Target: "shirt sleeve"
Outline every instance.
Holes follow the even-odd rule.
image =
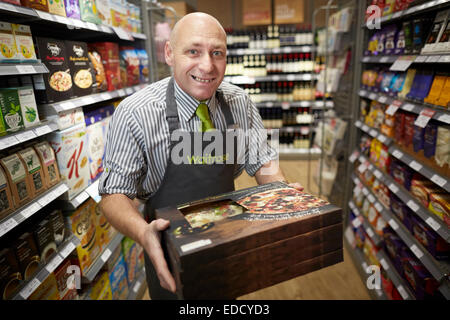
[[[143,140],[142,131],[133,115],[123,106],[119,106],[113,115],[108,132],[106,143],[106,148],[103,165],[104,169],[99,181],[99,194],[126,194],[130,199],[134,199],[138,193],[138,186],[140,185],[146,170],[145,166],[144,155],[141,144]]]
[[[260,114],[257,108],[248,95],[245,95],[248,108],[247,111],[249,119],[249,128],[247,136],[248,142],[248,147],[245,153],[245,170],[252,178],[260,168],[265,164],[273,160],[278,160],[278,152],[268,144],[267,135],[267,130],[264,128]]]

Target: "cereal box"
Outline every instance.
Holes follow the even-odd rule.
[[[25,128],[29,128],[35,126],[40,123],[40,121],[33,88],[30,86],[23,87],[17,88],[20,105],[21,113],[24,125]]]
[[[84,114],[83,109],[80,107],[74,109],[63,111],[59,113],[58,114],[57,122],[59,130],[63,130],[76,125],[84,122]]]
[[[49,12],[49,7],[48,0],[21,0],[21,4],[24,6],[42,11]]]
[[[10,186],[10,184],[8,180],[2,167],[0,165],[0,220],[4,217],[9,213],[13,211],[14,207]]]
[[[123,255],[120,255],[112,269],[109,272],[109,278],[113,300],[126,300],[128,295],[129,290],[127,276],[127,267],[123,258]]]
[[[79,0],[80,12],[81,16],[81,20],[97,24],[101,24],[102,21],[99,17],[96,2],[96,0]]]
[[[5,22],[0,22],[0,62],[19,62],[19,57],[16,50],[15,41],[14,36],[12,30],[12,24]]]
[[[67,200],[71,200],[88,186],[89,180],[89,170],[87,149],[86,128],[84,123],[72,127],[58,132],[49,133],[48,138],[49,142],[55,152],[62,180],[66,183],[70,190],[62,197]]]
[[[81,18],[80,13],[80,9],[79,5],[78,0],[64,0],[65,8],[66,12],[66,16],[71,18],[78,19],[78,20]]]
[[[112,300],[111,286],[110,285],[108,273],[104,271],[104,272],[101,273],[95,278],[92,286],[88,291],[87,295],[89,299],[94,300]]]
[[[114,227],[110,224],[102,213],[98,204],[94,202],[92,206],[93,214],[95,218],[95,222],[97,230],[97,235],[98,243],[101,249],[102,250],[107,247],[110,242],[116,234],[117,232]]]
[[[69,291],[75,291],[76,293],[76,288],[72,289],[68,287],[68,281],[70,281],[69,278],[72,274],[68,269],[71,265],[69,259],[65,259],[55,270],[54,273],[56,280],[60,299],[62,299],[66,296]]]
[[[96,0],[96,1],[98,12],[99,17],[104,25],[112,26],[111,12],[110,5],[110,1],[108,0]]]
[[[1,159],[0,161],[5,171],[8,178],[9,184],[10,182],[13,197],[16,207],[22,206],[31,199],[31,189],[28,181],[25,167],[17,154],[13,154],[9,156]]]
[[[127,267],[127,276],[129,283],[133,282],[136,276],[138,264],[138,259],[136,243],[131,239],[127,237],[124,237],[122,241],[122,251]]]
[[[4,88],[0,90],[0,107],[1,115],[0,115],[3,119],[4,130],[9,133],[18,131],[24,128],[24,124],[22,114],[20,102],[18,91],[16,88]]]
[[[33,42],[30,26],[26,25],[12,24],[12,30],[14,35],[15,41],[15,45],[19,59],[25,61],[37,61],[36,55]]]
[[[29,184],[31,188],[31,196],[34,197],[38,195],[47,189],[46,186],[44,175],[40,161],[38,156],[33,148],[29,147],[18,152],[18,154],[23,163],[26,168],[27,174],[29,180]]]
[[[103,171],[103,164],[102,162],[104,154],[105,148],[103,136],[103,131],[102,122],[97,122],[86,127],[88,146],[88,153],[90,173],[90,181],[92,182],[96,180],[100,176]]]
[[[49,8],[49,12],[53,14],[55,14],[66,17],[66,14],[64,0],[48,0]]]
[[[72,79],[74,85],[73,90],[74,96],[81,96],[88,95],[92,93],[92,87],[94,80],[90,68],[90,63],[89,59],[88,54],[87,44],[84,42],[66,41],[66,46],[69,64],[69,67],[71,71]]]
[[[65,212],[65,222],[66,228],[72,232],[81,242],[76,248],[76,254],[82,274],[86,272],[100,253],[100,249],[97,241],[95,221],[92,209],[93,200],[89,199],[73,212]]]
[[[57,162],[56,161],[55,153],[48,142],[44,141],[33,146],[39,157],[39,159],[43,168],[45,180],[48,188],[56,184],[61,180]]]

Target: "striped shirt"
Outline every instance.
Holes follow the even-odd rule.
[[[99,194],[124,194],[131,198],[149,199],[161,184],[168,163],[170,139],[169,128],[166,118],[166,90],[170,78],[166,78],[148,86],[125,99],[120,103],[113,115],[108,132],[104,162],[104,171],[99,182]],[[226,101],[229,105],[235,122],[244,131],[252,129],[264,129],[261,118],[257,109],[248,96],[241,88],[223,81],[220,88]],[[250,176],[254,176],[262,165],[278,157],[278,153],[267,144],[267,138],[255,135],[250,142],[245,151],[245,162],[236,166],[235,179],[245,170]],[[194,132],[200,130],[201,122],[195,114],[199,102],[183,91],[174,80],[175,86],[174,92],[179,115],[180,129]],[[225,118],[215,96],[207,101],[211,119],[218,130],[225,131],[227,127]],[[263,144],[267,151],[266,154],[254,161],[248,161],[248,153],[256,152]]]

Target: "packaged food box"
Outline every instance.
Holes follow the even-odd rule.
[[[439,284],[428,271],[413,255],[406,251],[405,251],[402,258],[403,272],[405,278],[412,289],[417,300],[422,300],[434,296],[438,288]]]
[[[15,40],[11,24],[6,22],[0,22],[0,62],[19,62],[20,59],[16,49]]]
[[[71,200],[88,186],[89,180],[89,170],[87,149],[86,130],[85,123],[80,124],[62,131],[50,133],[47,138],[56,155],[58,165],[62,180],[66,183],[70,190],[62,196],[67,200]]]
[[[79,1],[81,20],[97,24],[101,24],[102,22],[98,15],[98,12],[96,4],[96,0],[79,0]]]
[[[436,149],[437,133],[438,129],[438,125],[434,122],[429,122],[425,128],[424,136],[423,149],[424,150],[423,155],[424,155],[426,159],[430,159],[435,156]]]
[[[89,50],[88,55],[90,60],[91,66],[92,71],[95,78],[95,81],[93,85],[93,92],[100,92],[107,91],[108,87],[106,77],[105,69],[103,65],[102,58],[98,52],[94,50],[90,49]]]
[[[66,228],[72,232],[81,242],[76,248],[76,254],[80,267],[82,273],[85,273],[96,259],[100,252],[100,248],[97,241],[95,219],[92,209],[92,199],[90,199],[82,204],[77,210],[70,212],[64,212]]]
[[[31,197],[34,197],[40,194],[47,189],[47,185],[45,179],[41,163],[37,154],[33,148],[29,147],[20,151],[17,153],[22,161],[24,166],[26,167],[27,177],[28,175],[29,182],[28,182],[31,188]]]
[[[97,7],[98,11],[98,15],[100,19],[104,25],[112,26],[111,10],[110,5],[110,1],[108,0],[96,0]]]
[[[37,37],[36,39],[38,55],[49,71],[49,73],[43,76],[45,90],[38,90],[35,84],[36,96],[39,102],[40,103],[52,103],[64,100],[67,100],[73,97],[73,86],[65,43],[64,41],[57,40],[49,38]],[[33,77],[33,81],[37,78]]]
[[[17,88],[19,99],[22,118],[25,128],[29,128],[35,126],[40,123],[39,115],[33,88],[32,86],[23,87]]]
[[[449,108],[450,98],[450,77],[448,76],[447,75],[444,86],[440,95],[437,101],[435,102],[436,104],[445,108]]]
[[[447,260],[450,256],[450,245],[435,232],[424,223],[416,217],[412,215],[412,233],[417,240],[438,260]]]
[[[92,86],[94,81],[90,67],[87,44],[85,42],[65,41],[69,63],[69,67],[71,72],[73,85],[73,94],[78,97],[88,95],[92,93]]]
[[[33,145],[33,147],[38,155],[42,166],[47,187],[49,188],[59,183],[61,179],[54,151],[50,145],[47,141],[44,141]]]
[[[110,256],[107,260],[104,265],[105,270],[109,270],[108,271],[112,270],[116,263],[119,258],[119,257],[123,256],[122,251],[122,247],[119,245],[113,250]]]
[[[428,208],[431,212],[437,216],[443,221],[450,227],[450,195],[447,193],[431,193],[429,196],[429,204]]]
[[[30,26],[26,25],[16,24],[12,24],[12,30],[14,35],[15,41],[15,45],[19,59],[23,61],[32,62],[38,61],[37,60],[33,42]]]
[[[73,273],[68,271],[70,266],[71,266],[70,261],[69,259],[66,259],[55,269],[53,273],[54,273],[57,284],[58,294],[59,292],[59,298],[62,299],[67,295],[69,291],[75,291],[76,293],[76,288],[70,288],[68,287],[68,283],[69,279]]]
[[[45,262],[43,263],[48,263],[53,254],[57,252],[57,247],[53,236],[53,232],[51,228],[51,225],[49,220],[46,219],[42,221],[34,228],[33,233],[34,238],[38,251],[40,255],[40,261]]]
[[[424,100],[425,103],[433,104],[437,104],[439,98],[444,87],[445,83],[447,77],[444,75],[436,75],[434,78],[430,91],[428,95]]]
[[[35,290],[28,298],[28,300],[60,300],[59,295],[57,282],[54,274],[52,272]]]
[[[119,49],[118,43],[106,42],[102,42],[98,43],[90,43],[89,48],[97,51],[102,59],[103,66],[105,70],[106,74],[107,85],[108,91],[112,91],[120,89],[124,86],[121,81],[120,72]]]
[[[0,91],[0,118],[1,116],[0,125],[0,134],[11,133],[24,129],[24,124],[18,91],[16,88],[2,88]]]
[[[428,207],[429,203],[429,197],[431,193],[439,193],[440,189],[431,181],[416,174],[412,180],[411,183],[410,194],[414,197],[426,208]]]
[[[22,278],[18,263],[14,253],[12,249],[8,248],[3,248],[5,249],[0,250],[0,288],[1,300],[8,300],[12,298],[14,293],[18,288],[21,282]]]
[[[66,13],[64,0],[48,0],[49,10],[50,13],[55,14],[66,17]]]
[[[139,60],[140,84],[141,83],[148,83],[149,81],[149,74],[150,76],[149,69],[149,63],[147,51],[143,49],[137,49],[137,52]]]
[[[449,173],[448,169],[450,165],[450,126],[442,126],[440,125],[437,130],[436,147],[435,151],[434,162],[440,170],[445,170]]]
[[[56,210],[52,210],[48,215],[48,218],[50,222],[52,233],[53,231],[53,237],[57,246],[61,245],[65,239],[66,235],[66,231],[65,229],[63,216],[61,210],[57,209],[54,209]]]
[[[92,205],[93,214],[95,218],[95,222],[97,230],[97,242],[102,251],[105,247],[106,248],[116,234],[117,233],[114,227],[113,228],[102,213],[98,204],[95,201]]]
[[[30,280],[35,273],[38,269],[40,261],[39,253],[31,233],[25,232],[14,242],[13,247],[20,269],[22,275],[22,279],[26,281]]]
[[[5,172],[10,185],[16,209],[31,200],[31,187],[27,178],[27,172],[24,165],[17,154],[13,154],[0,160],[2,166]]]
[[[138,259],[136,243],[131,239],[125,236],[122,240],[122,251],[127,267],[127,278],[130,284],[131,283],[135,280],[136,275],[138,271],[137,266],[138,268]]]
[[[405,165],[397,161],[392,161],[390,167],[390,175],[393,177],[395,181],[403,186],[408,190],[410,189],[411,185],[411,180],[413,176],[413,173],[411,169]]]
[[[440,11],[442,12],[438,12],[434,20],[432,27],[428,36],[425,42],[425,44],[421,51],[421,54],[430,54],[436,51],[436,47],[442,34],[444,29],[445,29],[445,23],[448,13],[448,11]]]
[[[390,206],[391,210],[400,220],[408,230],[412,231],[412,226],[410,209],[395,195],[391,193],[390,200]]]
[[[342,261],[342,217],[341,210],[327,202],[278,182],[241,190],[175,207],[164,208],[156,211],[156,218],[162,218],[170,221],[170,227],[162,233],[162,245],[166,247],[169,255],[168,263],[175,276],[179,298],[230,298],[239,296]],[[250,268],[257,265],[261,268]],[[301,246],[302,250],[295,250]]]
[[[103,134],[102,117],[101,113],[93,114],[95,113],[90,113],[85,116],[86,129],[87,137],[87,150],[89,162],[90,179],[91,183],[99,177],[103,171],[103,160],[105,149],[105,142]]]
[[[127,300],[129,290],[127,276],[127,267],[123,258],[123,255],[120,255],[116,261],[115,265],[113,267],[109,272],[109,280],[111,288],[112,300]]]
[[[91,289],[90,287],[87,293],[87,297],[91,300],[112,300],[112,296],[111,287],[110,285],[108,273],[106,271],[102,271],[94,280]]]
[[[397,271],[401,274],[403,270],[401,258],[403,251],[406,250],[406,247],[402,240],[395,234],[394,234],[392,230],[387,228],[383,231],[385,243],[384,241],[385,248],[393,264]]]
[[[3,168],[0,165],[0,219],[1,219],[6,216],[11,212],[14,210],[14,204],[12,196],[10,187],[10,183],[8,180]]]
[[[20,0],[22,5],[27,7],[35,9],[46,12],[49,12],[49,7],[48,0]]]
[[[58,112],[58,117],[57,121],[58,127],[59,130],[63,130],[76,125],[84,122],[84,113],[82,108],[78,107],[70,110],[63,111],[59,113]]]
[[[125,68],[124,72],[126,73],[126,82],[122,82],[124,86],[130,87],[139,84],[140,80],[139,59],[138,55],[136,51],[133,47],[124,47],[120,46],[119,49],[119,56],[122,61],[123,59],[123,64]]]
[[[66,13],[66,16],[72,18],[80,20],[81,16],[80,15],[80,9],[79,5],[78,0],[64,0],[65,9]]]

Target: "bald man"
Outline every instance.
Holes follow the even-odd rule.
[[[151,299],[176,299],[176,285],[160,243],[160,232],[168,227],[171,222],[155,218],[155,209],[177,205],[234,190],[234,179],[245,170],[250,176],[254,176],[259,185],[276,181],[286,181],[276,162],[278,157],[277,152],[268,146],[266,138],[256,135],[251,135],[249,143],[245,144],[244,161],[237,161],[237,152],[224,154],[214,153],[212,159],[227,159],[227,161],[216,160],[209,162],[175,161],[173,149],[180,141],[174,133],[181,131],[190,133],[191,139],[197,133],[209,130],[216,135],[223,135],[223,150],[236,150],[237,145],[227,146],[227,135],[232,130],[238,128],[246,132],[263,129],[262,121],[257,109],[245,92],[238,87],[223,81],[226,65],[226,33],[218,21],[213,17],[204,13],[193,13],[185,16],[177,22],[165,47],[165,57],[167,64],[173,68],[173,76],[153,83],[122,101],[116,110],[112,119],[107,139],[103,173],[99,185],[99,192],[102,196],[101,208],[108,221],[120,232],[142,245],[145,251],[146,273]],[[144,219],[138,210],[135,199],[145,200]],[[250,161],[249,154],[256,154],[263,149],[268,151],[254,161]],[[202,141],[202,155],[212,157],[207,152],[208,141]]]

